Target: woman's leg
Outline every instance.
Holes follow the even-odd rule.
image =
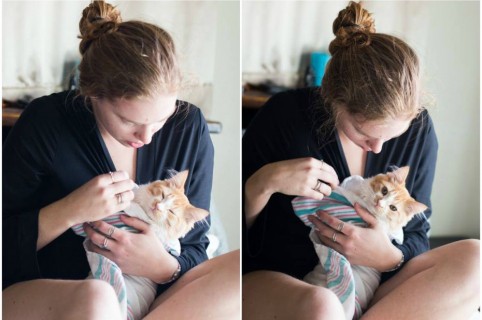
[[[239,250],[210,259],[190,270],[185,274],[171,287],[154,301],[150,313],[143,319],[174,319],[178,320],[189,319],[239,319],[240,311],[240,258]]]
[[[243,318],[252,320],[263,319],[268,319],[289,320],[294,319],[301,320],[308,319],[312,320],[319,319],[327,319],[334,320],[345,319],[343,308],[337,296],[331,291],[325,288],[312,285],[282,273],[270,271],[256,271],[243,276]]]
[[[480,282],[480,245],[478,240],[464,240],[431,250],[409,261],[398,274],[380,286],[371,302],[371,306],[365,314],[362,319],[467,319],[479,308]]]
[[[3,319],[7,320],[40,319],[57,319],[61,320],[66,319],[121,319],[121,314],[117,297],[114,290],[108,283],[98,280],[81,280],[77,281],[63,280],[43,280],[37,280],[27,281],[15,284],[5,289],[2,294]]]

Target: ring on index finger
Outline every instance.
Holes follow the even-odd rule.
[[[116,183],[115,182],[114,179],[113,172],[109,172],[110,176],[111,176],[112,184]]]
[[[346,223],[342,222],[338,225],[337,230],[340,232],[342,232],[343,229],[345,224]]]
[[[318,179],[316,184],[314,188],[313,189],[314,191],[321,192],[320,190],[321,184],[322,186],[322,181]]]

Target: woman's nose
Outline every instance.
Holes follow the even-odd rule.
[[[373,153],[377,154],[381,152],[384,141],[381,139],[375,139],[370,141],[369,145]]]
[[[151,142],[152,138],[152,131],[150,126],[143,126],[137,130],[136,134],[136,138],[138,138],[141,142],[145,144],[149,144]]]

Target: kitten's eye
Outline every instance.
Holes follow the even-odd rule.
[[[381,191],[383,196],[387,195],[388,191],[387,187],[384,186]]]
[[[391,205],[389,206],[392,211],[397,211],[397,207],[393,205]]]

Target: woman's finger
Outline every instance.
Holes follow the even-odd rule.
[[[360,217],[369,225],[367,226],[374,226],[378,224],[378,222],[376,218],[371,214],[367,210],[357,203],[355,203],[354,206],[355,210]]]
[[[336,172],[332,166],[322,160],[320,160],[320,169],[323,171],[325,171],[335,176],[337,176]]]
[[[312,190],[322,194],[325,196],[329,196],[331,194],[332,190],[332,188],[320,179],[316,179],[315,181],[311,182],[312,186]]]
[[[124,171],[117,171],[113,172],[109,172],[108,174],[105,174],[101,177],[110,184],[115,184],[115,183],[123,181],[129,179],[128,173]]]
[[[85,222],[83,226],[88,238],[98,249],[104,250],[102,251],[113,250],[117,245],[117,241],[114,239],[110,238],[106,235],[102,233],[97,231],[91,224],[86,223]],[[101,252],[100,250],[94,251],[96,250],[92,250],[92,251],[100,253]]]
[[[316,214],[308,217],[309,221],[313,223],[317,231],[319,237],[322,242],[330,247],[333,247],[333,244],[338,244],[342,246],[346,238],[344,234],[337,231],[332,228],[325,222],[316,217]],[[337,251],[339,251],[340,247],[336,247]]]
[[[150,230],[150,225],[146,222],[137,218],[129,216],[129,215],[122,214],[120,217],[122,221],[123,222],[127,225],[137,230],[142,233],[144,233]]]
[[[96,231],[101,233],[109,238],[116,240],[118,240],[122,238],[125,231],[117,228],[114,226],[104,221],[100,220],[92,222],[90,224]]]

